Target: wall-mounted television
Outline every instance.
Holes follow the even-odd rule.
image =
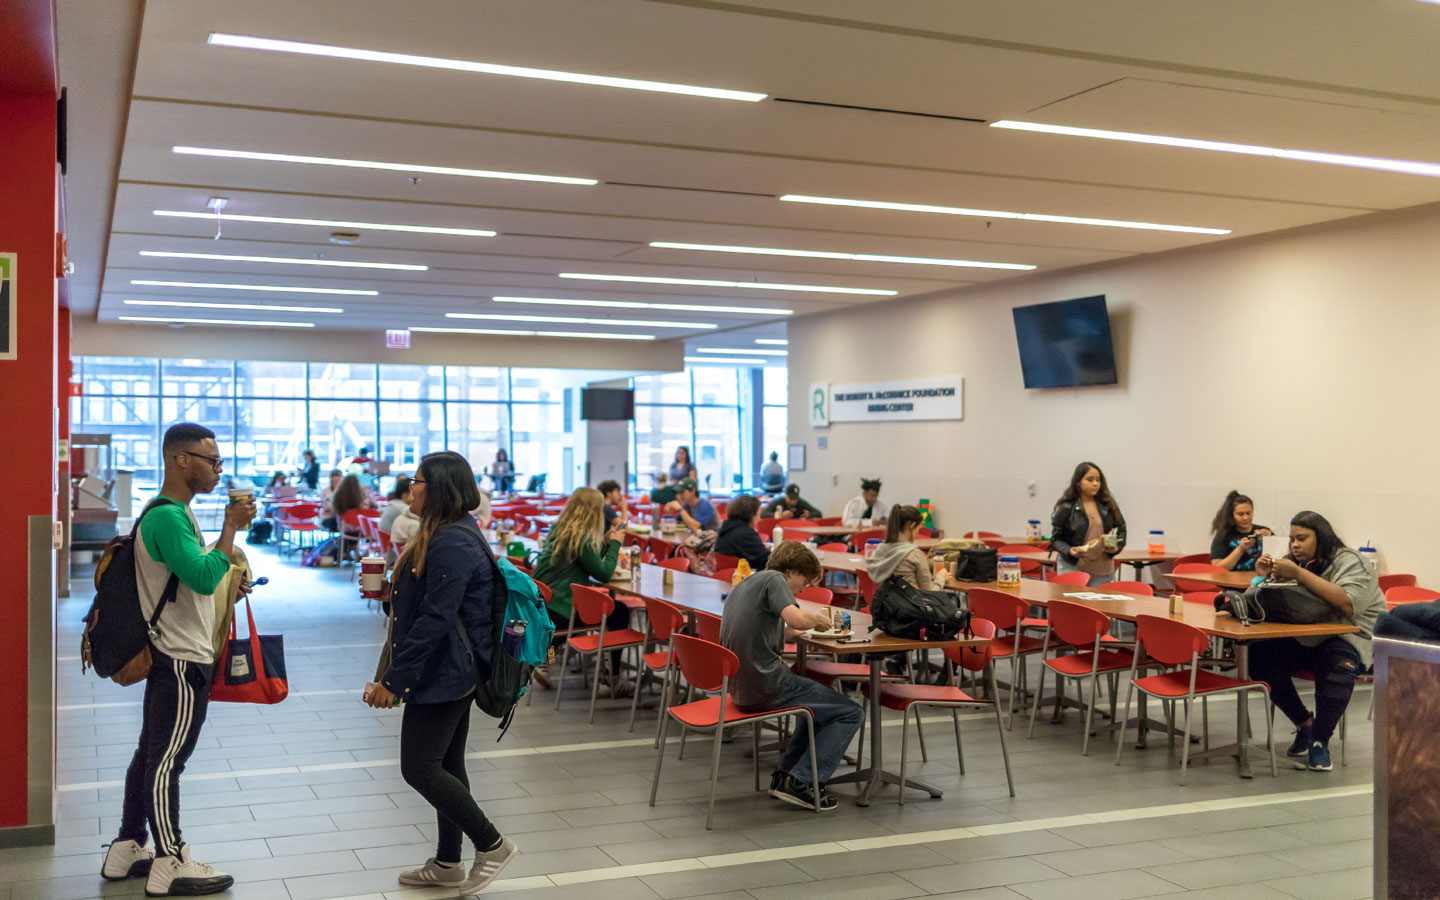
[[[1116,384],[1117,376],[1105,296],[1097,296],[1013,308],[1013,315],[1025,388],[1053,388]]]
[[[634,391],[629,389],[607,388],[581,388],[581,419],[586,420],[630,420],[634,418]]]

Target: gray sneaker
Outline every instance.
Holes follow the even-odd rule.
[[[507,837],[502,839],[501,845],[493,850],[478,853],[469,873],[469,877],[456,886],[459,895],[477,894],[494,881],[506,865],[518,855],[518,848],[512,840]]]
[[[441,866],[433,856],[421,868],[405,871],[399,874],[398,882],[403,885],[434,886],[456,886],[465,880],[465,871],[459,863],[449,866]]]
[[[108,880],[122,880],[134,877],[148,877],[155,856],[154,851],[132,840],[114,842],[108,845],[105,859],[102,865],[102,877]]]

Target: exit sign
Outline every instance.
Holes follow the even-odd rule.
[[[386,349],[410,349],[410,330],[386,330]]]

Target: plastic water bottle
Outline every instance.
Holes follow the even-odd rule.
[[[1357,551],[1372,573],[1378,573],[1379,563],[1379,551],[1367,542],[1366,545],[1359,547]]]
[[[782,528],[777,525],[772,532],[772,546],[777,546],[784,541],[784,533]]]
[[[1148,554],[1161,554],[1165,553],[1165,540],[1163,530],[1150,530],[1147,547]]]

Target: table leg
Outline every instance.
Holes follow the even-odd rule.
[[[857,803],[862,806],[868,806],[875,789],[883,780],[883,752],[881,686],[882,657],[874,653],[870,658],[869,712],[871,723],[871,762],[870,777]]]
[[[1239,774],[1241,778],[1248,779],[1253,778],[1249,757],[1248,708],[1250,691],[1242,691],[1237,698],[1237,733]],[[1238,678],[1248,679],[1248,642],[1238,641],[1234,643]]]

